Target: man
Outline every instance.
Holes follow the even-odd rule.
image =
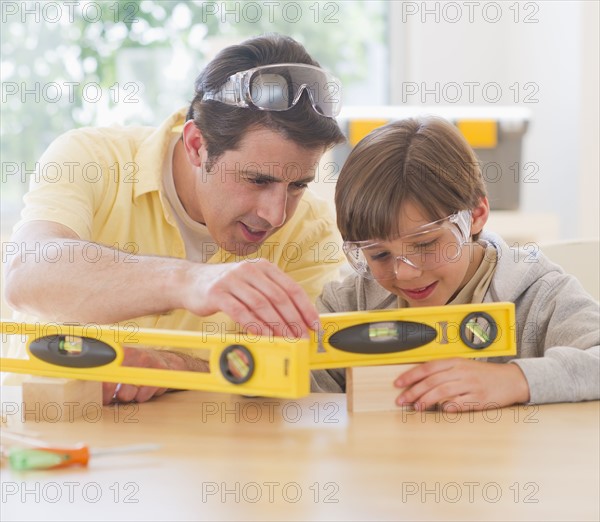
[[[11,240],[18,250],[7,265],[5,291],[7,302],[15,309],[46,321],[89,323],[121,323],[124,328],[152,327],[221,332],[247,331],[264,335],[304,336],[319,323],[313,303],[325,282],[333,277],[342,258],[336,229],[326,205],[305,192],[308,184],[314,179],[319,159],[326,149],[345,140],[333,117],[339,112],[339,82],[319,67],[300,44],[287,37],[270,34],[224,49],[197,78],[195,96],[188,110],[175,113],[157,129],[140,127],[89,128],[70,131],[52,143],[41,159],[38,173],[25,197],[25,208]],[[205,371],[206,363],[180,352],[126,349],[125,365]],[[157,388],[104,384],[105,400],[144,401],[165,391]]]

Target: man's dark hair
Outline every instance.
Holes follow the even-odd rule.
[[[201,131],[207,147],[209,161],[213,161],[226,151],[235,149],[248,130],[253,127],[263,127],[278,133],[285,138],[307,149],[321,148],[325,149],[344,142],[345,138],[335,120],[318,114],[312,107],[307,93],[303,92],[297,104],[288,110],[279,112],[258,110],[253,108],[240,108],[215,101],[202,101],[205,92],[220,89],[232,74],[259,66],[280,63],[300,63],[319,66],[318,62],[312,59],[303,46],[291,38],[276,34],[269,34],[247,40],[238,45],[229,46],[218,53],[199,75],[195,83],[195,96],[188,111],[186,120],[193,119],[196,125]]]

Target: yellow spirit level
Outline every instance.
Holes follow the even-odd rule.
[[[359,366],[411,363],[451,357],[472,358],[516,355],[514,304],[510,303],[493,303],[329,314],[321,314],[322,332],[319,338],[292,340],[279,337],[264,337],[241,334],[211,334],[187,331],[142,329],[123,337],[123,332],[110,326],[94,327],[65,324],[32,324],[0,321],[3,343],[9,335],[20,335],[26,343],[28,359],[0,358],[0,371],[171,388],[200,390],[284,398],[298,398],[310,393],[310,370]],[[123,366],[125,345],[149,348],[209,352],[209,373]]]

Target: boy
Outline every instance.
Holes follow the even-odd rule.
[[[398,377],[394,384],[403,389],[396,403],[422,409],[452,403],[454,407],[482,409],[491,404],[502,406],[527,402],[540,403],[591,400],[600,398],[600,341],[598,304],[584,290],[579,282],[541,254],[521,251],[517,254],[498,236],[483,230],[490,212],[484,184],[474,153],[454,126],[436,117],[395,122],[375,130],[355,147],[340,173],[335,196],[338,227],[344,240],[344,252],[356,273],[342,281],[327,284],[316,306],[322,312],[339,312],[453,304],[510,301],[516,304],[517,359],[497,358],[494,363],[462,359],[435,360],[421,364]],[[345,388],[344,370],[313,372],[313,391],[339,391]]]

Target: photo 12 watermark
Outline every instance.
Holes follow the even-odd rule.
[[[539,405],[535,404],[521,405],[514,405],[502,408],[498,403],[490,402],[483,404],[479,402],[468,402],[462,406],[455,402],[446,402],[443,406],[434,409],[418,408],[407,405],[399,408],[402,423],[414,422],[457,423],[465,420],[469,423],[482,422],[495,424],[506,418],[511,419],[513,423],[534,424],[539,423]]]
[[[33,503],[40,504],[52,504],[63,503],[72,504],[76,503],[95,504],[101,503],[130,504],[136,504],[140,502],[139,493],[141,488],[137,482],[115,482],[108,484],[103,484],[93,481],[86,482],[72,481],[51,481],[47,482],[35,481],[3,481],[1,485],[1,493],[2,505]]]
[[[49,24],[74,23],[77,19],[81,19],[88,24],[96,23],[104,20],[119,23],[133,24],[140,21],[136,16],[139,12],[139,2],[117,1],[38,1],[0,1],[0,15],[2,23],[17,21],[24,23],[34,22],[39,23],[44,22]]]
[[[293,481],[283,483],[278,481],[248,482],[222,482],[202,481],[201,486],[201,498],[203,503],[220,503],[224,504],[231,503],[239,504],[244,503],[250,504],[263,503],[267,504],[280,503],[296,504],[302,501],[319,504],[339,503],[340,485],[336,482],[316,482],[308,484],[303,484]]]
[[[539,103],[540,85],[532,81],[518,82],[520,81],[502,83],[494,81],[487,82],[473,81],[452,81],[450,82],[401,82],[401,95],[402,103],[416,102],[434,104],[446,103],[451,104],[477,104],[481,103],[490,104],[503,104],[514,103],[535,104]]]
[[[532,24],[539,23],[540,3],[529,1],[504,1],[500,2],[492,1],[426,1],[400,1],[400,16],[403,23],[415,22],[426,23],[445,23],[449,24],[464,23],[480,23],[495,24],[503,20],[508,20],[514,23]]]
[[[17,422],[30,424],[34,423],[83,422],[95,424],[107,420],[114,423],[138,424],[139,403],[116,403],[103,407],[99,402],[60,401],[36,402],[2,402],[2,416],[8,426]]]
[[[119,183],[133,184],[138,182],[139,165],[134,162],[103,164],[94,161],[82,162],[76,161],[54,162],[36,162],[31,164],[8,161],[1,164],[1,184],[14,180],[23,183],[68,184],[77,184],[81,185],[103,183],[109,180]]]
[[[116,263],[138,263],[137,255],[140,247],[134,242],[128,242],[121,244],[117,242],[108,247],[96,243],[78,240],[56,240],[58,241],[32,242],[19,242],[7,241],[2,243],[2,262],[6,263],[17,257],[21,263],[29,262],[36,263],[77,263],[82,262],[96,264],[103,260]]]
[[[339,23],[338,15],[340,10],[339,2],[325,1],[304,1],[300,2],[290,1],[264,1],[258,2],[250,1],[210,2],[202,2],[201,21],[206,24],[210,19],[214,19],[223,24],[228,23],[256,23],[268,21],[270,23],[284,22],[290,24],[296,24],[306,20],[316,23],[335,24]]]
[[[515,503],[539,503],[538,494],[540,490],[539,484],[535,482],[515,482],[504,486],[495,481],[487,482],[472,481],[459,483],[454,481],[446,482],[423,482],[403,481],[400,486],[401,500],[403,504],[414,503],[439,503],[455,504],[460,502],[472,504],[478,502],[483,502],[493,504],[499,503],[503,499],[509,499]]]
[[[329,401],[325,402],[316,401],[310,404],[305,404],[292,401],[258,400],[241,400],[230,403],[214,401],[203,401],[200,407],[200,417],[203,423],[213,422],[230,423],[245,423],[254,424],[259,422],[296,424],[300,423],[319,424],[325,425],[330,424],[334,425],[339,424],[343,416],[338,403]]]
[[[12,339],[16,338],[21,342],[27,342],[29,338],[42,338],[59,335],[69,339],[75,339],[85,338],[99,340],[106,338],[116,343],[137,344],[140,327],[136,322],[130,321],[105,325],[90,322],[86,323],[77,323],[39,322],[17,323],[6,320],[2,330],[1,343],[7,343]],[[66,345],[65,350],[75,350],[79,347]]]
[[[44,102],[48,104],[59,103],[73,103],[80,97],[82,101],[91,104],[106,102],[115,105],[121,103],[130,104],[139,103],[138,94],[143,91],[143,86],[139,83],[130,81],[121,84],[116,82],[109,86],[105,87],[96,82],[88,82],[84,83],[76,82],[35,82],[31,83],[6,81],[2,82],[1,93],[1,99],[3,104],[17,101],[23,104],[30,103],[40,103]]]

